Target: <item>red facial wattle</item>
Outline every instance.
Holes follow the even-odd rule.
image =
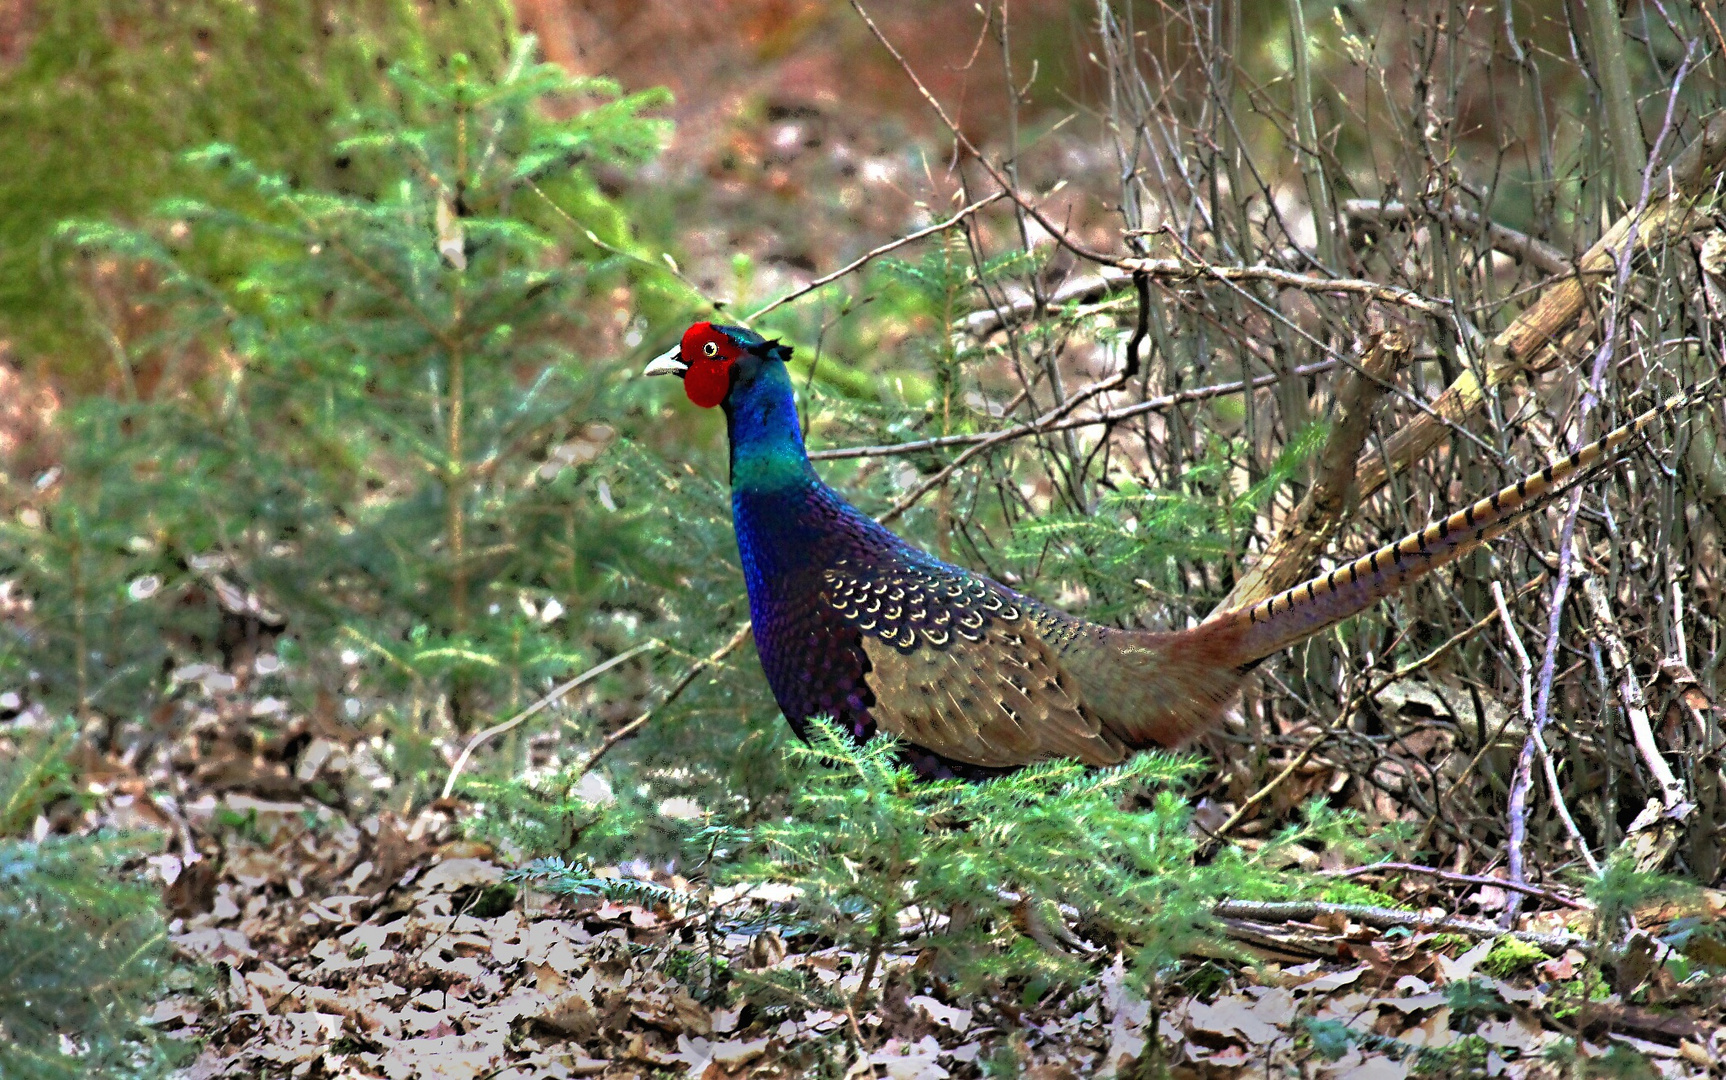
[[[731,361],[727,359],[711,360],[704,357],[691,364],[684,378],[684,386],[686,394],[692,403],[703,408],[712,408],[722,403],[729,390]]]
[[[730,370],[738,351],[737,346],[723,333],[707,322],[693,324],[686,332],[681,343],[681,356],[689,366],[684,375],[684,387],[689,401],[703,408],[712,408],[722,403],[730,390]]]

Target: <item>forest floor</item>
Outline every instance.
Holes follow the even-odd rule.
[[[280,707],[232,693],[215,670],[181,673],[204,686],[173,733],[128,760],[88,759],[86,777],[100,801],[75,827],[159,831],[164,843],[150,861],[173,911],[172,944],[202,977],[185,979],[149,1016],[158,1031],[201,1047],[187,1078],[256,1076],[429,1078],[886,1076],[905,1080],[1011,1074],[1039,1078],[1141,1076],[1154,1021],[1173,1077],[1216,1078],[1281,1075],[1347,1080],[1392,1080],[1406,1076],[1719,1076],[1726,1045],[1719,995],[1673,981],[1661,935],[1674,912],[1643,912],[1642,947],[1617,963],[1619,995],[1585,979],[1582,950],[1507,949],[1487,935],[1374,928],[1340,910],[1303,919],[1223,920],[1237,958],[1193,957],[1153,1007],[1126,986],[1121,958],[1095,954],[1090,983],[1034,1001],[953,996],[915,951],[886,956],[884,990],[852,1012],[750,991],[752,973],[796,970],[848,1000],[864,958],[833,948],[816,926],[782,937],[788,895],[711,893],[643,865],[606,871],[655,881],[673,898],[643,904],[554,896],[508,876],[512,865],[488,846],[459,838],[463,805],[442,799],[408,818],[388,809],[392,783],[352,727],[311,717],[286,720],[260,742],[257,712]],[[1502,890],[1404,877],[1383,886],[1433,916],[1504,905]],[[1566,896],[1518,919],[1520,930],[1557,934],[1586,929],[1588,913]],[[717,955],[732,973],[728,991],[704,1002],[698,974]],[[1562,1056],[1579,1036],[1586,1057],[1617,1066],[1572,1073]],[[370,807],[350,816],[331,805]]]

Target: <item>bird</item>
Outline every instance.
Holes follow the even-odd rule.
[[[1098,767],[1115,765],[1143,749],[1178,748],[1222,719],[1255,664],[1361,611],[1495,537],[1576,478],[1613,459],[1617,449],[1682,400],[1677,398],[1480,501],[1345,565],[1263,600],[1214,615],[1196,626],[1167,632],[1090,623],[973,571],[949,564],[910,544],[856,508],[819,478],[806,452],[788,365],[793,349],[744,327],[701,321],[689,326],[677,344],[647,363],[642,375],[677,375],[691,404],[722,409],[727,421],[734,526],[760,664],[776,702],[795,733],[807,741],[815,718],[827,717],[860,745],[883,732],[899,740],[902,759],[922,778],[984,780],[1039,762],[1065,758]]]

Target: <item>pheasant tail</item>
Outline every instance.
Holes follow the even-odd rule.
[[[1252,605],[1218,615],[1197,630],[1210,632],[1230,649],[1233,664],[1248,666],[1358,613],[1508,530],[1519,518],[1542,506],[1572,481],[1614,460],[1616,452],[1657,420],[1691,401],[1690,395],[1679,395],[1556,462],[1449,516],[1358,559]]]

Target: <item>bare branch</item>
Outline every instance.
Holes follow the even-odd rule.
[[[1552,275],[1563,275],[1573,272],[1571,262],[1560,250],[1540,240],[1485,218],[1481,214],[1462,208],[1427,202],[1417,211],[1401,202],[1366,199],[1352,199],[1343,201],[1341,208],[1344,215],[1351,220],[1370,223],[1413,222],[1421,215],[1447,220],[1457,228],[1473,232],[1483,229],[1493,249],[1512,256]]]

